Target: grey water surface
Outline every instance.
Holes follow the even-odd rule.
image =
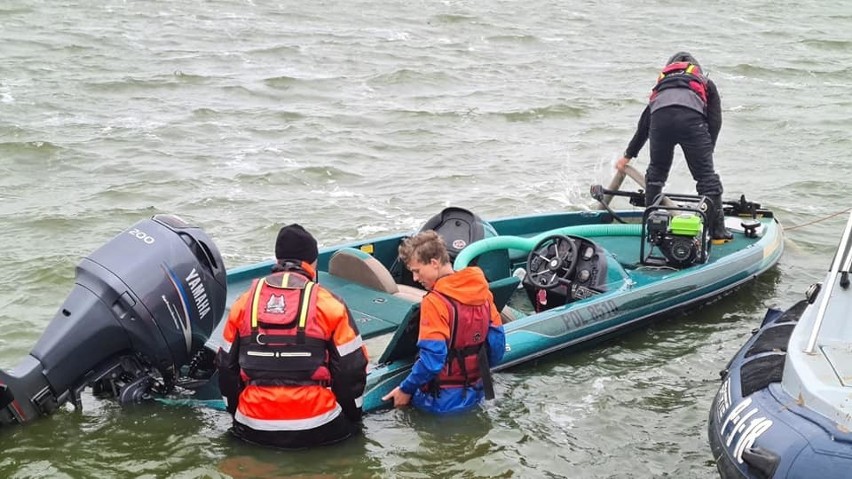
[[[592,207],[588,185],[608,182],[615,159],[623,152],[660,67],[672,53],[686,48],[698,58],[720,89],[725,117],[715,157],[729,200],[744,195],[774,210],[786,229],[785,254],[778,266],[752,284],[694,314],[669,319],[577,354],[556,356],[497,375],[497,399],[476,415],[437,419],[409,411],[386,411],[366,417],[364,436],[337,447],[297,453],[271,451],[235,443],[225,434],[230,420],[217,411],[152,406],[126,409],[85,395],[83,411],[64,410],[26,427],[0,428],[0,478],[438,477],[709,478],[717,475],[706,437],[706,416],[722,369],[771,305],[790,306],[827,269],[849,206],[852,140],[852,3],[841,1],[530,0],[357,1],[132,1],[4,0],[0,6],[0,367],[11,368],[29,352],[69,291],[78,261],[136,221],[160,213],[175,213],[212,234],[229,268],[270,258],[276,228],[294,221],[309,227],[324,245],[414,229],[446,205],[464,206],[486,218]],[[678,156],[668,190],[689,193],[694,187],[684,162]],[[642,171],[647,164],[647,146],[635,162]]]

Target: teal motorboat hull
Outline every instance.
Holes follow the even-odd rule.
[[[727,218],[734,231],[734,242],[711,246],[707,262],[683,268],[649,267],[640,263],[639,227],[642,211],[622,211],[615,214],[633,224],[621,225],[613,224],[613,215],[602,210],[523,216],[489,221],[495,236],[488,239],[514,238],[508,242],[510,262],[504,270],[490,281],[496,302],[505,304],[519,317],[505,324],[506,352],[501,363],[494,366],[497,371],[536,359],[556,351],[575,349],[654,319],[711,301],[753,279],[777,263],[783,252],[783,228],[769,213],[760,219],[759,237],[749,238],[737,226],[738,218]],[[346,248],[368,252],[390,269],[399,268],[395,261],[397,246],[406,235],[395,235],[351,243],[322,250],[319,257],[320,282],[347,301],[366,342],[378,341],[381,345],[370,348],[372,362],[363,403],[365,413],[389,406],[380,399],[401,382],[410,369],[416,356],[416,338],[417,306],[384,293],[346,283],[328,273],[329,260],[336,251]],[[607,291],[540,312],[531,311],[512,272],[525,266],[527,251],[510,249],[526,240],[534,240],[552,233],[566,234],[573,231],[583,233],[587,239],[602,247],[606,256]],[[232,270],[228,277],[229,304],[246,289],[253,279],[267,274],[272,263],[267,262]],[[207,346],[215,350],[217,341],[215,334]],[[526,303],[527,312],[515,307],[516,302]]]

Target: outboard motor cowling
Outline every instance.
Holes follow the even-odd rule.
[[[79,407],[79,393],[87,386],[95,386],[96,392],[137,399],[158,383],[162,390],[170,389],[179,370],[206,341],[223,314],[226,300],[226,272],[221,255],[210,237],[201,230],[172,215],[156,215],[152,219],[140,221],[82,260],[77,267],[73,289],[28,356],[8,373],[0,371],[0,424],[23,423],[51,412],[69,400]]]

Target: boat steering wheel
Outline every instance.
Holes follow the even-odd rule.
[[[563,235],[553,235],[543,239],[530,251],[527,261],[527,274],[524,280],[530,286],[541,289],[553,289],[559,286],[569,284],[574,272],[578,257],[578,248],[573,239]]]

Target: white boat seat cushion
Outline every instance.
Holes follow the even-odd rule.
[[[413,302],[420,302],[427,291],[422,289],[396,283],[388,269],[379,261],[367,253],[354,248],[341,248],[330,258],[328,268],[329,274],[342,278],[369,288],[385,292]]]

